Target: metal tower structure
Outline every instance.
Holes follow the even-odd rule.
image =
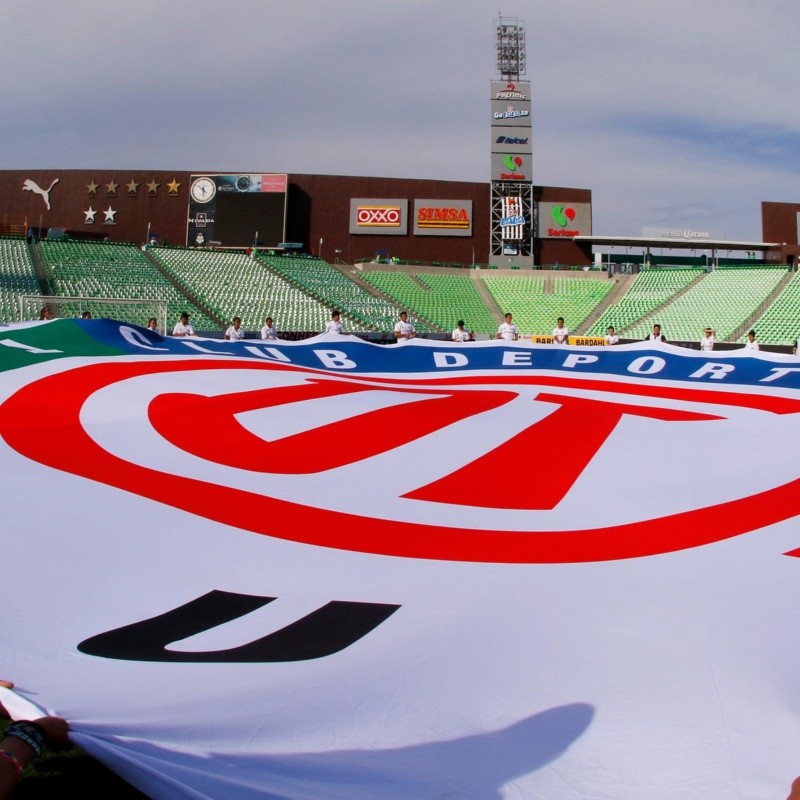
[[[526,49],[525,42],[524,21],[514,18],[505,18],[501,17],[495,22],[496,62],[496,71],[504,81],[519,81],[521,76],[526,75]]]
[[[495,23],[496,75],[491,82],[491,157],[490,260],[502,259],[503,265],[533,265],[532,233],[534,229],[534,211],[532,183],[531,104],[530,82],[523,79],[526,74],[526,54],[524,21],[516,18],[500,17]]]

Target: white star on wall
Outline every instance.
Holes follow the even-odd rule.
[[[110,206],[107,210],[103,211],[104,215],[105,215],[104,224],[115,224],[115,214],[118,212]]]
[[[91,224],[95,222],[95,216],[98,212],[91,207],[89,209],[81,212],[85,214],[85,224]]]

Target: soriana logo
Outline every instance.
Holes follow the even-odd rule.
[[[373,206],[359,205],[357,208],[356,217],[357,225],[361,227],[400,227],[402,219],[402,214],[400,206]]]
[[[0,408],[0,432],[9,446],[30,459],[238,529],[321,546],[406,557],[489,562],[580,562],[645,556],[713,543],[791,517],[800,511],[797,456],[784,444],[800,434],[800,400],[709,386],[661,386],[592,377],[462,374],[423,380],[411,376],[379,379],[313,370],[288,364],[205,358],[174,360],[150,359],[90,364],[43,377],[18,390]],[[724,452],[746,452],[739,462]],[[329,362],[346,365],[341,352]],[[441,354],[444,363],[461,353]]]

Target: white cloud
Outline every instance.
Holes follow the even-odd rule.
[[[64,4],[35,0],[24,5],[6,4],[0,13],[0,66],[9,79],[0,88],[4,168],[67,167],[194,168],[225,167],[486,181],[489,161],[488,82],[492,75],[495,4],[410,0],[393,4],[300,0],[290,5],[251,0],[226,4],[181,0],[110,4],[93,0]],[[525,17],[528,46],[528,75],[534,87],[534,182],[592,188],[596,232],[633,234],[658,219],[695,212],[733,238],[759,238],[761,199],[793,200],[800,160],[793,143],[800,132],[800,112],[792,92],[800,77],[794,34],[800,24],[800,6],[780,0],[758,4],[735,0],[659,4],[630,0],[575,0],[505,11]]]

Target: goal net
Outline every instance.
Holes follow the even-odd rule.
[[[41,311],[45,306],[49,307],[54,318],[80,318],[85,312],[89,312],[93,318],[108,318],[145,327],[152,316],[157,319],[159,332],[167,333],[167,320],[168,302],[162,299],[129,299],[86,297],[74,297],[43,295],[21,295],[19,299],[19,321],[39,319]]]

